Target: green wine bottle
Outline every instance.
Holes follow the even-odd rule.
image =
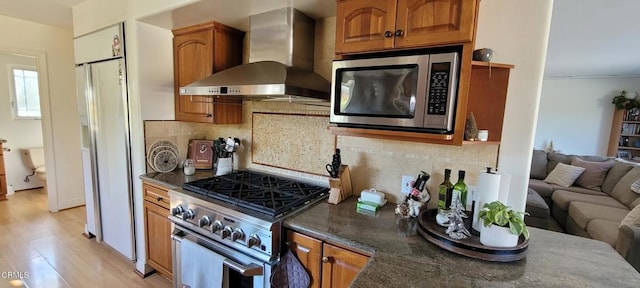
[[[445,169],[444,175],[445,179],[439,186],[438,208],[439,212],[450,210],[448,209],[451,204],[453,185],[450,180],[451,173],[451,169]]]
[[[467,186],[464,182],[464,180],[466,172],[463,170],[459,170],[458,180],[457,182],[453,187],[452,199],[454,199],[458,198],[465,210],[467,209]]]

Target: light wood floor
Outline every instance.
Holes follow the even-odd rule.
[[[47,195],[41,188],[19,192],[10,196],[8,201],[0,201],[0,287],[16,287],[10,284],[11,278],[6,272],[18,272],[23,276],[29,276],[22,279],[29,288],[82,287],[171,287],[171,283],[157,274],[152,275],[143,279],[134,272],[135,267],[133,263],[105,244],[98,244],[94,238],[90,240],[82,236],[85,220],[85,207],[74,208],[54,213],[48,212]]]

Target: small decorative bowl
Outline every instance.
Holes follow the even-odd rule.
[[[493,54],[493,50],[488,48],[484,48],[480,49],[474,50],[472,58],[473,60],[478,61],[489,62],[492,58]]]

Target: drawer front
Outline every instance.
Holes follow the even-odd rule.
[[[170,201],[167,189],[146,183],[143,184],[144,195],[144,199],[167,209],[169,209],[170,205]]]

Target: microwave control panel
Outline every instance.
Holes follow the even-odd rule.
[[[447,108],[450,100],[448,95],[449,91],[450,75],[450,63],[433,63],[431,69],[428,92],[427,113],[429,115],[447,115]]]

